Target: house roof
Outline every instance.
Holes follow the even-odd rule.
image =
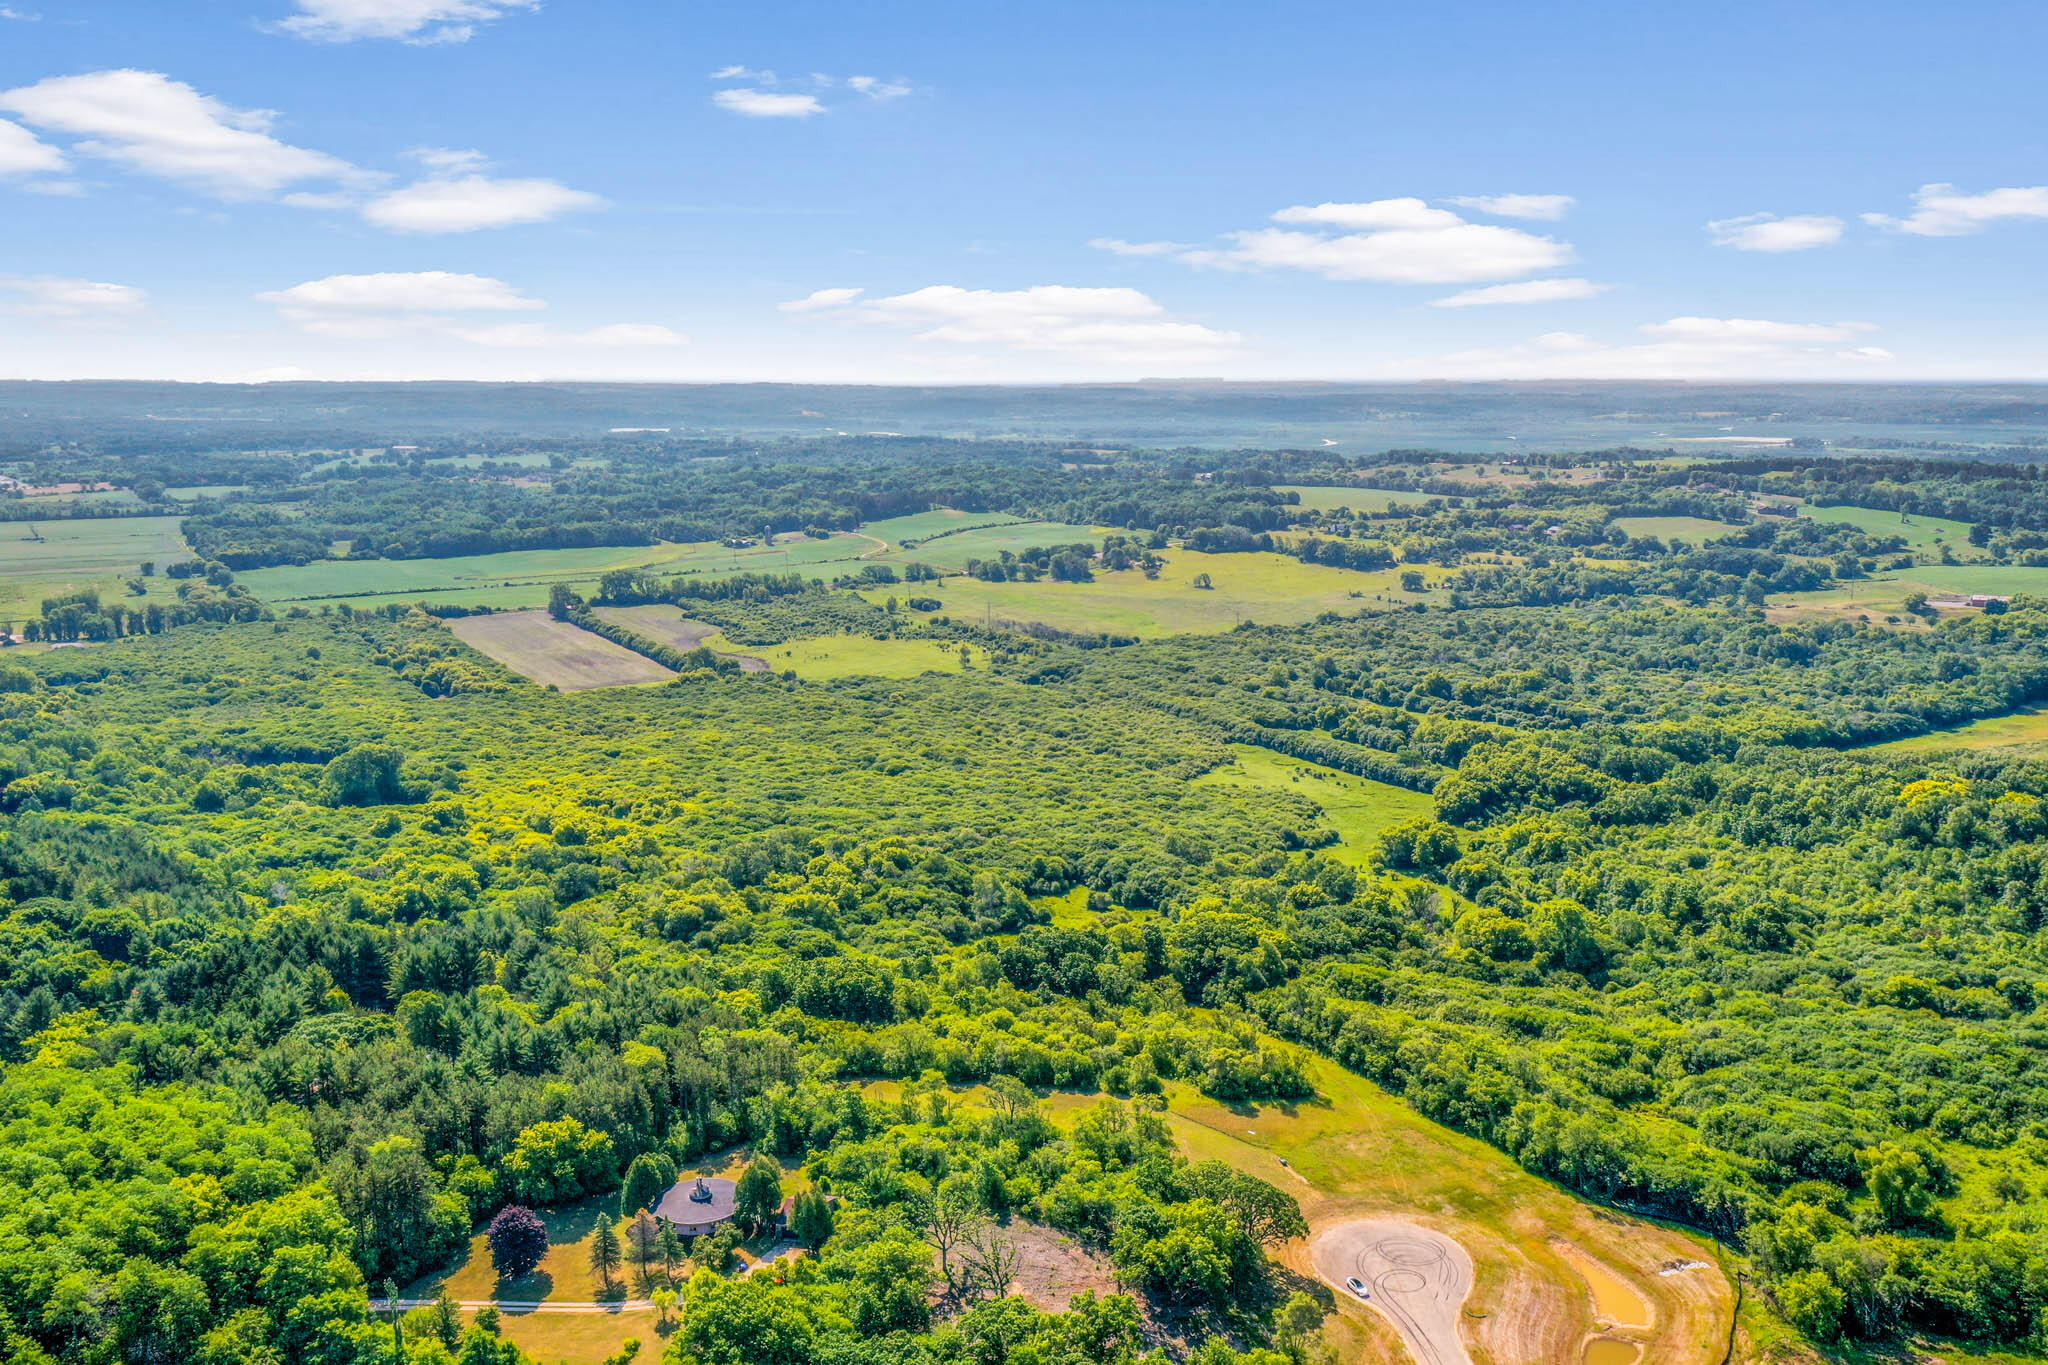
[[[714,1177],[685,1177],[667,1190],[649,1208],[653,1215],[679,1225],[705,1224],[723,1221],[734,1216],[736,1184],[733,1180]],[[694,1197],[701,1187],[709,1195],[708,1199]]]

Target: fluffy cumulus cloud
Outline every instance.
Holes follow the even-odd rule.
[[[1840,241],[1845,224],[1838,218],[1820,215],[1797,215],[1781,217],[1767,212],[1739,217],[1709,221],[1705,227],[1714,244],[1752,252],[1785,253],[1833,245]]]
[[[145,291],[131,286],[69,277],[46,276],[0,277],[0,311],[29,316],[70,321],[111,321],[142,313],[148,304]]]
[[[1120,366],[1205,363],[1231,353],[1243,339],[1236,333],[1170,318],[1162,305],[1136,289],[1112,287],[1037,286],[1013,290],[968,289],[949,285],[937,285],[856,304],[857,291],[819,291],[844,297],[801,310],[908,329],[919,342],[1056,356],[1096,364]]]
[[[1560,221],[1576,202],[1574,196],[1558,194],[1530,194],[1511,193],[1505,194],[1455,197],[1447,201],[1488,215],[1548,221]]]
[[[1417,284],[1458,284],[1508,280],[1553,269],[1574,258],[1570,245],[1514,227],[1471,223],[1454,212],[1407,197],[1363,202],[1336,202],[1288,207],[1272,215],[1278,225],[1226,234],[1227,245],[1215,248],[1097,238],[1097,245],[1120,254],[1172,258],[1196,266],[1240,270],[1293,269],[1335,280]]]
[[[1804,323],[1756,319],[1687,316],[1638,327],[1638,339],[1616,342],[1573,332],[1550,332],[1513,346],[1477,349],[1403,362],[1384,371],[1389,377],[1467,379],[1725,379],[1841,377],[1880,367],[1894,358],[1883,347],[1858,343],[1876,328],[1864,322]]]
[[[362,216],[371,224],[395,231],[431,234],[453,233],[547,221],[571,212],[596,208],[604,202],[598,196],[542,178],[495,178],[483,173],[487,162],[474,150],[423,148],[413,154],[429,170],[426,179],[371,198],[361,206]]]
[[[1611,286],[1576,277],[1542,279],[1470,289],[1432,301],[1432,306],[1442,308],[1530,304],[1578,300],[1593,297],[1608,290]]]
[[[807,118],[825,112],[825,106],[816,96],[808,93],[768,91],[754,88],[741,87],[717,90],[711,97],[715,105],[731,112],[754,118]]]
[[[838,307],[852,301],[864,292],[861,288],[823,288],[815,291],[801,299],[792,300],[777,304],[781,311],[791,313],[802,313],[815,312]]]
[[[855,75],[842,78],[816,72],[798,79],[785,80],[772,70],[733,64],[709,73],[713,82],[747,82],[715,91],[710,98],[717,107],[751,118],[805,119],[828,112],[845,99],[832,100],[834,95],[850,95],[874,103],[901,99],[912,93],[912,85],[901,79],[886,79],[870,75]]]
[[[114,70],[48,80],[0,93],[0,108],[46,134],[72,137],[71,152],[107,161],[229,201],[273,199],[296,207],[357,213],[373,226],[408,233],[450,233],[541,222],[602,205],[600,197],[544,178],[494,178],[480,152],[466,149],[421,148],[412,153],[425,169],[421,179],[393,189],[390,176],[356,167],[343,159],[282,141],[273,131],[277,116],[269,111],[237,108],[158,72]],[[47,145],[21,125],[0,119],[0,174],[58,171],[67,165],[64,150]],[[58,188],[66,182],[39,182],[44,188]]]
[[[42,142],[26,129],[13,122],[0,119],[0,176],[14,176],[62,172],[68,164],[60,151]]]
[[[46,134],[69,135],[76,153],[110,161],[136,172],[171,180],[229,200],[260,199],[308,182],[362,183],[365,174],[339,158],[284,142],[271,133],[277,116],[272,111],[238,109],[158,72],[124,69],[53,78],[0,93],[0,108]]]
[[[1888,230],[1923,236],[1957,236],[1974,234],[1995,223],[2008,220],[2048,220],[2048,186],[2000,188],[1974,194],[1965,193],[1948,184],[1928,184],[1914,193],[1914,211],[1902,218],[1875,212],[1862,215],[1867,223]]]
[[[538,9],[537,0],[297,0],[296,12],[275,25],[279,30],[316,41],[345,42],[367,39],[392,39],[417,44],[462,42],[474,35],[475,26],[511,13]]]
[[[683,335],[658,324],[617,323],[581,332],[563,331],[538,322],[489,322],[492,315],[538,311],[548,306],[498,278],[466,273],[428,271],[416,272],[335,275],[256,295],[258,301],[275,305],[282,320],[300,331],[343,340],[384,340],[407,335],[448,337],[490,347],[533,348],[560,347],[668,347],[685,343]]]

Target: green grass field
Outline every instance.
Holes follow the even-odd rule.
[[[174,487],[166,488],[165,496],[173,501],[187,502],[211,498],[220,498],[247,491],[248,485],[217,484]]]
[[[1013,514],[992,512],[972,513],[949,508],[934,508],[926,512],[886,519],[865,524],[859,528],[863,533],[886,541],[892,546],[905,539],[924,539],[944,533],[959,532],[972,527],[1003,523],[1019,520]]]
[[[1345,486],[1273,485],[1275,492],[1298,495],[1299,505],[1310,510],[1331,511],[1346,507],[1358,512],[1379,510],[1398,505],[1418,505],[1429,501],[1437,495],[1407,490],[1392,490]]]
[[[1427,794],[1364,778],[1254,746],[1231,745],[1236,761],[1197,778],[1195,784],[1288,792],[1314,801],[1323,811],[1326,825],[1336,831],[1339,840],[1330,852],[1353,865],[1365,862],[1384,830],[1407,819],[1429,814],[1434,805]]]
[[[148,580],[149,598],[127,595],[123,583],[147,560],[163,566],[192,557],[176,516],[50,520],[32,523],[41,540],[31,540],[29,522],[0,522],[0,621],[17,620],[38,614],[41,600],[91,588],[99,590],[104,598],[136,603],[173,596],[174,584],[160,576]]]
[[[330,561],[249,571],[237,577],[253,594],[273,602],[336,600],[364,607],[391,600],[424,600],[507,607],[542,605],[555,582],[590,587],[607,570],[643,567],[659,573],[724,575],[742,572],[783,572],[851,560],[875,547],[859,535],[840,535],[821,540],[804,536],[786,537],[774,544],[731,550],[715,542],[521,551],[439,559]]]
[[[825,681],[856,677],[910,678],[932,673],[961,673],[960,647],[953,642],[922,639],[878,639],[857,635],[834,635],[809,638],[770,646],[738,645],[716,634],[702,642],[718,652],[764,658],[775,673],[792,668],[800,680]],[[971,646],[969,667],[986,668],[986,650]]]
[[[1104,530],[1079,525],[1033,521],[1007,525],[993,525],[945,536],[908,549],[896,548],[887,554],[874,556],[877,562],[899,564],[917,561],[950,570],[964,570],[969,560],[995,560],[1006,550],[1016,554],[1030,548],[1087,541],[1099,549]],[[880,536],[879,528],[891,523],[877,523],[862,530]]]
[[[1986,552],[1968,543],[1971,523],[1915,514],[1907,517],[1895,511],[1848,506],[1821,507],[1808,504],[1802,507],[1802,514],[1821,522],[1853,525],[1874,535],[1903,537],[1914,554],[1936,555],[1945,544],[1962,561],[1986,559]]]
[[[1205,554],[1176,549],[1160,552],[1166,563],[1157,579],[1149,580],[1138,570],[1098,573],[1090,583],[992,583],[960,576],[914,586],[913,595],[940,599],[944,612],[963,619],[1041,623],[1079,633],[1111,632],[1144,638],[1230,630],[1241,620],[1273,624],[1306,621],[1327,610],[1350,614],[1366,610],[1390,610],[1423,597],[1399,592],[1399,570],[1362,572],[1305,563],[1277,553]],[[903,586],[865,592],[872,602],[906,594]],[[1209,574],[1212,588],[1193,587],[1196,575]]]
[[[1667,543],[1675,539],[1697,545],[1739,533],[1743,528],[1728,523],[1687,516],[1627,517],[1614,520],[1631,538],[1655,537]]]
[[[1987,718],[1952,728],[1868,747],[1864,752],[1891,754],[1921,754],[2015,748],[2033,748],[2048,745],[2048,709],[2030,708],[2012,714]]]
[[[1830,588],[1771,597],[1771,604],[1781,616],[1869,616],[1875,620],[1904,613],[1906,597],[1917,592],[1933,598],[1964,597],[1974,594],[2003,595],[2048,595],[2048,567],[2008,566],[1988,564],[1926,565],[1860,580],[1844,581]]]

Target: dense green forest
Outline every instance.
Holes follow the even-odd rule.
[[[1589,1199],[1707,1231],[1746,1269],[1771,1310],[1822,1351],[1927,1332],[2033,1351],[2048,1337],[2048,763],[2029,749],[1928,754],[1866,746],[2048,701],[2048,602],[2020,591],[1981,609],[1808,620],[1771,601],[1958,553],[2021,567],[2048,525],[2034,465],[1786,455],[1709,465],[1615,451],[1528,465],[1282,452],[1106,454],[930,441],[571,445],[508,438],[334,465],[326,453],[156,452],[134,515],[178,485],[239,485],[184,504],[179,607],[53,598],[27,633],[46,644],[0,654],[0,1357],[28,1361],[518,1362],[493,1320],[386,1323],[369,1300],[458,1259],[503,1210],[663,1187],[678,1169],[737,1152],[802,1168],[810,1259],[785,1275],[739,1275],[722,1233],[673,1252],[680,1327],[649,1350],[677,1363],[1135,1362],[1151,1350],[1219,1365],[1312,1360],[1322,1305],[1269,1254],[1306,1225],[1290,1191],[1180,1154],[1157,1112],[1173,1086],[1233,1105],[1312,1098],[1299,1049],[1320,1053]],[[675,670],[662,685],[557,692],[464,647],[444,619],[467,609],[266,604],[235,580],[261,566],[846,531],[936,505],[1102,529],[1099,537],[970,559],[966,577],[1071,592],[1095,575],[1157,573],[1161,550],[1429,574],[1433,584],[1305,621],[1133,640],[1007,629],[911,605],[919,586],[869,569],[705,579],[617,569],[554,614]],[[836,637],[927,640],[986,659],[959,672],[822,682],[654,642],[590,608],[675,602],[740,646]],[[1429,795],[1430,809],[1348,858],[1314,802],[1206,782],[1237,745]],[[1115,1267],[1118,1289],[1048,1313],[1009,1294],[1016,1252],[991,1229],[1050,1226]],[[1759,512],[1778,499],[1974,523],[1931,550],[1912,525]],[[97,477],[117,456],[43,449],[37,470]]]

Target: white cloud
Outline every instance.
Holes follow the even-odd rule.
[[[1767,212],[1740,217],[1708,221],[1706,228],[1714,244],[1752,252],[1783,253],[1833,245],[1840,241],[1844,225],[1841,219],[1819,215],[1799,215],[1780,217]]]
[[[1978,194],[1965,194],[1952,185],[1939,183],[1922,186],[1914,195],[1915,211],[1903,219],[1879,213],[1861,215],[1868,224],[1895,231],[1924,236],[1956,236],[1973,234],[2003,219],[2048,219],[2048,186],[1998,188]]]
[[[847,78],[846,83],[853,90],[874,100],[889,100],[908,96],[913,89],[906,81],[885,81],[868,75],[856,75]]]
[[[40,317],[71,320],[107,320],[142,313],[148,301],[145,292],[135,287],[76,278],[50,276],[0,277],[0,292],[19,301],[0,310]]]
[[[779,78],[773,70],[749,68],[743,65],[733,64],[710,73],[709,79],[720,81],[727,80],[749,80],[764,84],[776,84]]]
[[[686,344],[686,337],[664,325],[640,323],[616,323],[580,332],[563,331],[541,322],[485,322],[478,315],[539,311],[548,305],[499,279],[473,274],[433,271],[332,276],[256,295],[258,301],[275,305],[282,321],[304,332],[342,340],[373,341],[409,336],[453,339],[498,349],[665,348]]]
[[[40,20],[42,16],[38,13],[18,10],[4,6],[0,6],[0,20],[4,20],[24,22],[35,22]]]
[[[714,92],[712,99],[720,108],[749,117],[766,118],[805,118],[825,112],[825,107],[816,96],[808,94],[770,92],[752,88],[735,88]]]
[[[431,178],[373,198],[361,208],[363,217],[374,225],[396,231],[430,234],[442,234],[548,221],[565,213],[598,207],[603,202],[598,196],[544,179],[497,179],[477,174]]]
[[[1239,346],[1240,335],[1166,317],[1165,309],[1149,296],[1129,288],[1038,286],[1015,290],[971,290],[943,284],[874,300],[855,310],[865,320],[913,329],[917,340],[1059,355],[1101,364],[1178,364],[1211,361]]]
[[[475,25],[512,13],[539,9],[537,0],[297,0],[297,13],[275,25],[281,31],[316,41],[343,42],[374,38],[394,39],[416,44],[463,42],[473,36]]]
[[[1550,278],[1471,289],[1432,301],[1432,306],[1442,308],[1459,308],[1479,306],[1530,304],[1591,298],[1613,287],[1581,278]]]
[[[1764,320],[1682,317],[1640,326],[1641,341],[1611,342],[1573,332],[1548,332],[1516,345],[1477,349],[1401,362],[1383,369],[1388,377],[1478,379],[1678,379],[1826,377],[1858,372],[1893,360],[1890,352],[1870,344],[1845,348],[1840,344],[1874,329],[1868,322],[1796,323]]]
[[[65,158],[58,150],[42,142],[26,129],[12,122],[0,119],[0,176],[6,176],[63,171],[67,165]]]
[[[542,309],[546,304],[526,296],[499,279],[471,274],[430,271],[331,276],[256,295],[257,300],[275,305],[284,321],[307,332],[349,339],[381,339],[422,328],[444,327],[450,314]]]
[[[842,306],[852,301],[864,292],[861,288],[827,288],[818,290],[803,298],[784,302],[777,305],[781,311],[793,313],[804,313],[824,310]]]
[[[1096,238],[1091,245],[1120,255],[1172,258],[1194,266],[1228,269],[1293,268],[1335,280],[1427,284],[1470,283],[1509,279],[1553,269],[1572,260],[1570,245],[1507,226],[1471,224],[1453,213],[1412,197],[1352,203],[1327,203],[1281,209],[1272,218],[1285,225],[1225,234],[1228,247],[1186,247],[1170,242],[1131,242],[1116,238]]]
[[[290,186],[312,181],[363,182],[364,174],[340,158],[283,143],[269,133],[277,115],[269,111],[237,109],[159,73],[127,69],[56,78],[0,93],[0,106],[38,128],[78,137],[73,150],[235,200],[264,198]]]
[[[1134,242],[1112,237],[1096,237],[1088,242],[1089,247],[1128,257],[1147,258],[1178,257],[1198,249],[1187,244],[1171,241]]]
[[[1490,215],[1549,221],[1560,221],[1576,202],[1574,196],[1564,195],[1510,194],[1453,197],[1449,202]]]
[[[1431,208],[1420,198],[1402,197],[1376,201],[1288,207],[1272,215],[1274,221],[1286,224],[1301,224],[1359,230],[1432,230],[1458,227],[1465,220],[1446,210]]]
[[[1847,340],[1859,334],[1877,330],[1876,325],[1868,322],[1841,322],[1829,324],[1789,323],[1754,319],[1683,316],[1660,323],[1643,325],[1642,330],[1649,335],[1671,339],[1742,343],[1750,342],[1785,343]]]

